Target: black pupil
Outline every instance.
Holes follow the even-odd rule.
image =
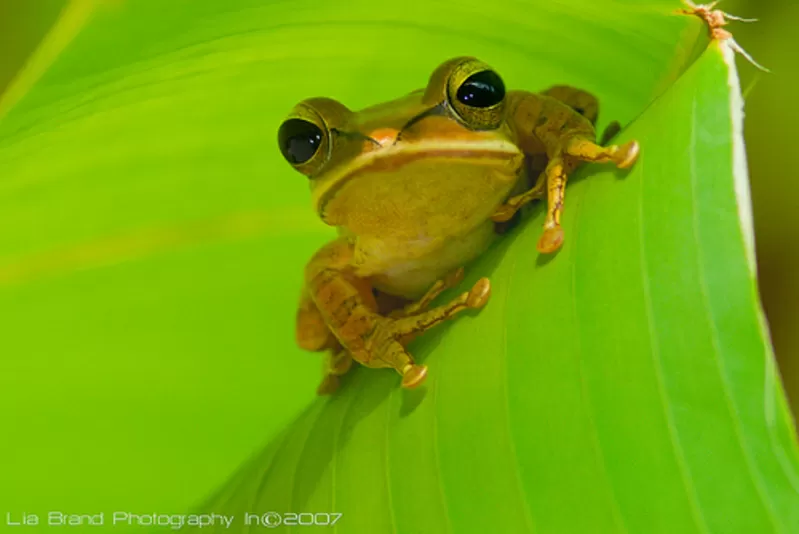
[[[474,74],[466,79],[458,89],[457,94],[457,99],[462,103],[470,107],[483,108],[489,107],[497,104],[501,102],[505,95],[505,89],[504,84],[498,74],[493,71],[487,70]]]
[[[312,123],[301,119],[289,119],[281,125],[278,135],[280,148],[283,155],[288,162],[292,164],[301,164],[309,160],[317,151],[322,139],[322,132],[319,127]]]

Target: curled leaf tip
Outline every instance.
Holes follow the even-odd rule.
[[[758,63],[749,53],[734,40],[732,33],[723,28],[731,21],[750,23],[759,21],[759,19],[738,17],[714,8],[720,3],[720,0],[707,4],[695,4],[689,0],[684,1],[690,7],[679,10],[680,13],[700,17],[707,23],[711,36],[715,40],[725,43],[735,52],[741,55],[750,63],[757,68],[765,72],[771,72],[767,68]]]

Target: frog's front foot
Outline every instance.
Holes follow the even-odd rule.
[[[355,359],[366,366],[378,368],[389,367],[395,369],[402,377],[402,388],[414,388],[423,383],[427,375],[427,366],[415,363],[405,347],[411,340],[423,332],[455,316],[460,312],[469,309],[479,309],[486,305],[490,295],[490,281],[486,278],[482,278],[475,283],[471,290],[460,295],[448,303],[425,311],[400,317],[380,317],[375,328],[366,340],[367,350],[354,355]],[[450,282],[460,279],[462,273],[456,272]],[[433,292],[442,290],[438,287]]]
[[[612,162],[619,168],[628,168],[636,161],[640,151],[640,147],[638,141],[630,141],[622,145],[599,146],[586,137],[573,137],[550,159],[545,170],[547,189],[547,213],[544,225],[544,231],[537,245],[538,251],[542,253],[553,253],[561,247],[564,239],[564,233],[559,221],[564,208],[565,190],[568,175],[583,161],[600,163],[607,162]]]

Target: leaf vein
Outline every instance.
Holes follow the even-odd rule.
[[[576,349],[577,370],[580,378],[581,391],[586,407],[586,422],[590,429],[588,433],[591,439],[597,462],[597,466],[606,481],[613,516],[622,533],[628,532],[614,487],[608,471],[607,462],[603,450],[599,434],[591,407],[591,400],[589,387],[585,378],[582,345],[579,335],[574,337]],[[572,229],[575,258],[570,262],[570,289],[572,305],[572,316],[574,323],[574,332],[580,332],[579,308],[576,294],[577,280],[576,266],[578,261],[577,256],[580,251],[577,247],[579,232],[579,228],[581,209],[575,209],[573,229]],[[590,181],[585,181],[583,189],[583,196],[586,197]]]
[[[651,292],[648,276],[648,264],[646,255],[644,213],[643,205],[644,193],[644,159],[642,156],[637,163],[641,177],[638,198],[639,254],[639,262],[644,300],[644,304],[650,343],[650,352],[658,390],[658,398],[663,411],[670,440],[672,445],[682,481],[688,495],[689,504],[694,521],[701,532],[705,533],[709,532],[706,520],[698,503],[698,495],[687,465],[686,460],[672,412],[669,408],[670,400],[665,385],[657,331],[655,324]]]
[[[443,480],[441,467],[440,454],[438,431],[438,402],[439,380],[436,377],[433,389],[433,420],[432,437],[435,461],[436,465],[438,485],[444,510],[444,516],[447,526],[447,531],[452,533],[452,528],[448,506],[448,500],[446,494],[445,485]]]
[[[692,216],[692,225],[697,254],[696,260],[704,311],[711,331],[711,342],[713,346],[713,357],[718,369],[725,400],[736,436],[755,487],[770,520],[774,527],[780,530],[775,511],[771,502],[766,496],[762,480],[752,462],[751,452],[745,442],[731,397],[730,388],[722,361],[719,335],[710,306],[704,260],[699,233],[699,224],[698,209],[696,204],[697,192],[696,176],[697,172],[695,155],[696,151],[696,94],[695,91],[692,100],[689,156],[691,171],[691,198],[693,202]]]
[[[504,378],[505,420],[508,444],[513,463],[516,467],[513,474],[522,503],[523,513],[528,531],[535,532],[534,522],[529,504],[529,499],[521,479],[520,472],[521,468],[513,437],[510,412],[510,401],[508,363],[508,347],[507,338],[508,328],[507,313],[510,290],[518,262],[518,254],[513,254],[506,283],[506,287],[503,297],[502,308],[503,312],[502,329],[502,357]]]

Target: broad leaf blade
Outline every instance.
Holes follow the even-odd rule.
[[[297,422],[268,462],[257,459],[243,471],[261,474],[267,462],[286,476],[271,472],[256,489],[233,490],[233,502],[244,497],[257,511],[332,510],[343,513],[340,532],[792,532],[799,524],[796,448],[757,300],[747,224],[740,218],[748,209],[734,175],[741,172],[736,126],[741,120],[731,54],[715,44],[632,124],[621,140],[636,138],[647,148],[629,175],[587,168],[568,190],[567,245],[555,258],[542,259],[534,250],[540,227],[528,225],[472,268],[471,282],[488,272],[495,283],[491,304],[476,317],[463,319],[413,345],[413,351],[431,365],[431,380],[421,394],[388,389],[395,380],[362,369],[339,397],[322,402]]]

